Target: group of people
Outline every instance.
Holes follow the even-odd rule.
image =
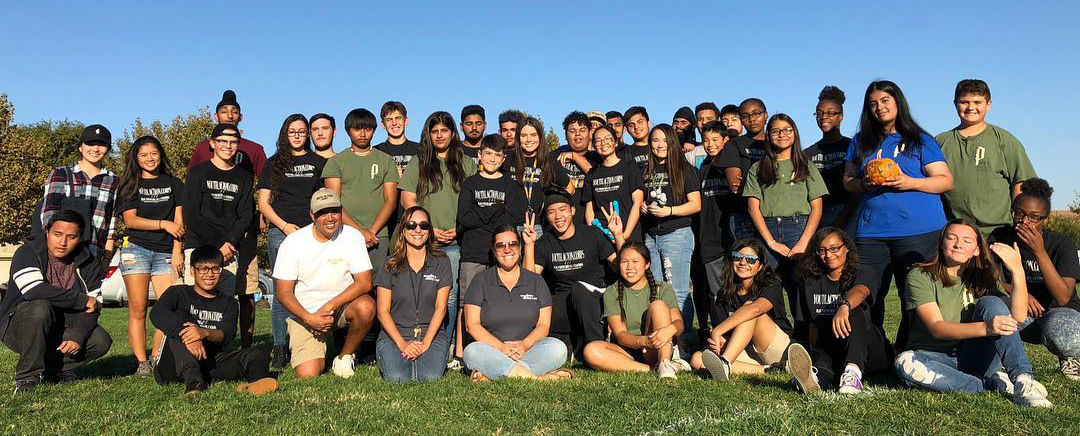
[[[599,371],[653,371],[666,380],[690,370],[724,381],[736,374],[786,369],[801,392],[861,393],[865,374],[893,370],[908,385],[939,391],[1005,392],[1018,404],[1050,408],[1045,388],[1035,379],[1022,342],[1045,344],[1069,379],[1080,380],[1080,266],[1074,241],[1047,228],[1052,188],[1037,176],[1019,140],[985,120],[992,103],[989,86],[970,78],[955,86],[958,126],[933,138],[914,121],[901,88],[886,80],[868,85],[854,138],[842,136],[845,94],[831,85],[820,91],[814,114],[822,138],[804,149],[797,123],[783,112],[771,116],[760,98],[720,107],[710,102],[678,109],[671,122],[653,125],[645,108],[570,113],[562,122],[566,145],[549,149],[542,121],[511,109],[498,115],[498,134],[487,134],[487,112],[476,104],[461,109],[460,124],[449,112],[434,112],[423,122],[419,143],[406,139],[407,111],[402,102],[386,102],[377,116],[367,109],[353,109],[343,120],[350,147],[335,154],[336,119],[328,114],[288,116],[281,125],[274,153],[268,160],[261,146],[240,136],[241,106],[228,90],[214,112],[218,122],[208,140],[196,146],[184,183],[171,174],[164,148],[153,136],[138,138],[124,158],[124,174],[114,176],[102,164],[112,145],[108,130],[97,124],[84,130],[77,164],[55,169],[46,180],[38,236],[17,251],[0,313],[0,336],[19,356],[15,389],[28,391],[41,381],[74,377],[72,369],[107,352],[111,339],[96,323],[102,262],[117,249],[130,301],[128,333],[140,373],[164,383],[182,381],[195,394],[215,379],[243,379],[238,388],[259,395],[278,388],[271,369],[291,365],[301,379],[330,372],[349,378],[365,337],[375,335],[375,361],[384,379],[397,382],[436,380],[450,370],[466,368],[475,382],[511,377],[556,380],[575,378],[564,363],[574,358]],[[272,314],[273,344],[252,346],[255,239],[265,228],[275,287]],[[903,306],[894,344],[885,332],[885,301],[894,280]],[[149,315],[155,329],[149,354],[145,324],[149,285],[158,297]],[[379,125],[388,137],[382,144],[371,144]],[[117,220],[123,219],[127,237],[117,242]],[[238,330],[240,350],[224,351]]]

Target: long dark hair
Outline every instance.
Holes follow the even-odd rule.
[[[170,161],[162,144],[157,138],[151,135],[146,135],[136,139],[128,151],[124,160],[124,171],[118,183],[117,192],[117,199],[120,201],[126,201],[132,199],[136,194],[140,185],[141,181],[142,168],[138,165],[138,154],[141,147],[148,144],[155,146],[159,154],[160,161],[156,171],[159,175],[172,177]]]
[[[428,195],[441,191],[443,186],[441,162],[437,157],[437,152],[433,141],[429,131],[437,125],[443,125],[451,131],[451,136],[446,159],[451,180],[451,187],[455,193],[459,192],[461,184],[467,176],[463,166],[463,145],[458,132],[454,118],[448,112],[438,111],[431,114],[424,123],[421,136],[420,149],[417,157],[419,161],[419,175],[416,194],[420,201]]]
[[[280,190],[281,184],[285,177],[285,173],[293,167],[294,163],[294,158],[288,136],[288,126],[292,123],[298,121],[302,122],[306,131],[310,127],[307,119],[303,114],[295,113],[290,115],[284,120],[280,129],[276,144],[276,150],[272,158],[274,163],[271,169],[270,176],[271,197],[275,196]],[[311,145],[310,134],[305,139],[303,147],[306,152],[311,152]]]
[[[404,225],[417,211],[422,212],[426,214],[430,223],[430,215],[426,209],[418,205],[406,209],[402,214],[394,231],[393,245],[389,255],[385,263],[385,267],[388,272],[395,276],[400,275],[408,263],[407,258],[407,244],[404,240]],[[445,255],[441,249],[435,246],[433,231],[429,230],[429,235],[424,245],[425,251],[427,256],[444,257]]]
[[[514,170],[514,176],[516,180],[524,185],[524,152],[521,147],[521,128],[527,125],[533,127],[537,131],[540,141],[534,156],[537,168],[541,170],[541,185],[546,186],[551,183],[552,173],[549,169],[548,157],[549,153],[545,138],[544,126],[541,120],[534,118],[530,116],[521,121],[516,130],[515,145],[509,158]]]
[[[763,289],[778,282],[777,276],[767,263],[765,248],[757,238],[745,238],[734,243],[731,249],[733,253],[748,247],[752,249],[759,258],[758,262],[762,263],[761,268],[752,281],[748,294],[751,301],[759,298]],[[729,256],[723,270],[721,286],[716,295],[716,301],[726,307],[738,307],[740,303],[738,293],[741,288],[740,279],[734,270],[734,263]]]
[[[652,151],[651,144],[655,132],[660,131],[665,135],[665,140],[669,154],[665,160],[668,181],[672,194],[671,205],[680,205],[686,202],[686,193],[684,187],[684,176],[683,172],[685,159],[683,155],[679,139],[672,125],[662,123],[652,128],[648,136],[649,152],[645,176],[646,181],[652,180],[657,168],[660,164],[659,159]]]
[[[886,80],[870,82],[865,93],[859,122],[857,163],[861,163],[869,156],[875,152],[887,135],[884,131],[884,126],[874,115],[870,105],[870,95],[875,91],[882,91],[892,96],[896,103],[897,111],[894,128],[901,137],[902,144],[907,144],[901,152],[910,156],[923,147],[922,136],[928,133],[912,118],[907,100],[900,88],[893,82]]]
[[[969,290],[978,298],[997,291],[1001,276],[986,242],[978,228],[973,222],[965,219],[955,219],[948,222],[939,234],[938,247],[933,257],[927,262],[915,265],[945,287],[954,286],[954,282],[947,272],[944,257],[946,229],[955,225],[966,226],[972,229],[976,237],[979,253],[968,260],[961,270],[959,278],[964,287]]]
[[[648,249],[644,244],[633,241],[629,241],[624,244],[619,251],[616,266],[620,263],[625,252],[632,250],[642,256],[646,263],[651,265],[651,257]],[[620,273],[616,288],[617,290],[617,299],[619,306],[622,319],[625,324],[627,319],[625,311],[624,302],[625,288],[632,285],[625,280]],[[644,272],[650,291],[648,300],[650,304],[656,300],[659,288],[655,280],[650,267],[646,267]]]
[[[773,127],[774,123],[778,121],[788,122],[793,130],[793,143],[791,147],[791,160],[795,169],[790,183],[798,183],[807,179],[809,172],[809,158],[803,153],[798,129],[793,119],[784,113],[779,113],[771,117],[765,126],[766,136],[765,154],[759,165],[757,176],[760,186],[772,186],[780,181],[779,164],[777,159],[778,151],[774,145],[772,135],[768,133]]]
[[[841,289],[850,289],[854,281],[857,268],[859,264],[859,258],[854,240],[844,230],[833,227],[823,227],[816,231],[808,244],[807,255],[801,256],[799,263],[799,270],[804,282],[817,279],[826,275],[830,272],[828,267],[817,254],[817,250],[830,235],[835,235],[841,239],[843,245],[847,250],[839,283]]]

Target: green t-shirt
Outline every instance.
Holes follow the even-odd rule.
[[[953,285],[947,287],[916,266],[906,277],[908,291],[904,305],[905,309],[914,311],[918,306],[928,303],[937,303],[944,322],[961,323],[971,322],[974,306],[977,299],[974,294],[965,288],[958,277],[952,277]],[[925,325],[917,314],[912,313],[910,330],[908,342],[908,348],[914,350],[924,350],[946,352],[953,351],[959,345],[959,341],[937,339],[932,336]],[[1000,291],[994,295],[1002,295]]]
[[[453,184],[445,159],[439,157],[442,177],[441,187],[439,191],[417,199],[418,204],[429,211],[433,227],[439,229],[447,229],[456,228],[456,221],[459,191],[454,189]],[[398,187],[401,191],[416,193],[418,188],[420,159],[414,158],[407,164]],[[464,170],[465,178],[476,173],[476,165],[469,157],[461,160]]]
[[[642,290],[634,290],[628,287],[624,287],[623,305],[626,315],[625,322],[628,333],[641,336],[644,322],[650,303],[649,299],[650,293],[649,287],[645,286]],[[604,317],[613,316],[622,316],[618,300],[618,284],[616,283],[606,288],[604,292]],[[662,301],[670,308],[679,308],[674,292],[670,284],[666,282],[657,283],[657,299]]]
[[[805,180],[795,183],[791,183],[794,173],[794,165],[792,160],[780,160],[778,164],[778,170],[779,180],[771,186],[763,187],[759,182],[757,176],[761,161],[754,163],[750,168],[743,192],[743,196],[758,198],[761,202],[760,210],[764,217],[785,217],[797,215],[809,215],[811,211],[810,201],[828,194],[828,190],[816,166],[808,162],[808,174]]]
[[[988,125],[981,133],[971,137],[963,137],[956,129],[940,133],[935,139],[940,145],[954,180],[954,188],[944,194],[946,212],[950,218],[963,218],[976,222],[984,236],[997,227],[1011,224],[1011,186],[1037,176],[1023,146],[1011,133],[997,126]]]
[[[344,208],[353,220],[362,226],[370,226],[383,205],[383,186],[387,183],[397,184],[399,180],[395,163],[389,154],[373,148],[369,154],[361,157],[349,150],[337,154],[328,160],[322,172],[322,178],[341,178],[341,201]],[[386,225],[376,235],[382,237],[389,233]]]

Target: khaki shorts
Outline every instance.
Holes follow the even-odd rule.
[[[773,340],[765,350],[757,350],[755,346],[751,344],[739,354],[735,361],[757,365],[771,365],[779,363],[783,360],[784,354],[791,342],[789,336],[776,325],[775,335]]]
[[[239,252],[238,256],[237,289],[239,295],[251,295],[259,292],[259,279],[258,262],[256,258],[258,235],[257,231],[250,231],[245,234],[238,250]]]
[[[238,264],[234,255],[233,259],[226,261],[221,274],[219,282],[216,289],[224,295],[235,295],[237,279],[236,275]],[[191,256],[194,249],[184,249],[184,257],[186,260],[186,265],[184,269],[183,284],[194,286],[195,282],[190,262]]]
[[[289,339],[289,346],[291,350],[291,359],[290,364],[294,368],[306,362],[316,359],[324,359],[328,350],[327,341],[332,340],[332,331],[316,336],[303,325],[292,318],[286,320]],[[335,315],[333,330],[344,329],[347,325],[347,321],[343,310],[338,310]]]

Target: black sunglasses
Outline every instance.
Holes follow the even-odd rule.
[[[431,224],[427,221],[406,221],[403,225],[406,230],[415,230],[418,226],[422,230],[426,231],[431,229]]]

